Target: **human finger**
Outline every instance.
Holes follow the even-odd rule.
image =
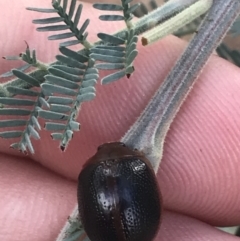
[[[164,212],[163,217],[162,223],[159,231],[155,239],[156,240],[167,241],[171,240],[172,241],[193,241],[191,240],[198,241],[238,241],[239,238],[230,234],[229,234],[207,224],[193,218],[188,217],[177,213],[171,212]]]
[[[238,104],[239,86],[239,71],[236,67],[214,56],[209,62],[180,111],[173,123],[165,143],[164,156],[159,174],[159,178],[166,208],[187,214],[215,225],[231,225],[239,223],[238,209],[239,205],[239,183],[238,179],[239,173],[238,161],[239,157],[238,145],[239,136],[237,121],[239,117]],[[130,80],[125,79],[107,86],[97,86],[97,98],[90,103],[83,105],[79,119],[82,125],[82,130],[76,135],[65,153],[56,148],[58,144],[51,141],[47,132],[42,132],[42,141],[34,143],[36,147],[36,154],[32,158],[58,173],[76,179],[82,165],[95,151],[97,146],[103,142],[119,140],[139,115],[178,57],[185,47],[185,43],[173,37],[169,37],[147,48],[139,47],[139,55],[135,62],[136,71]],[[1,145],[2,151],[6,152],[7,141]],[[86,5],[86,14],[91,13],[90,6]],[[109,25],[112,31],[118,25]],[[96,26],[100,29],[104,27],[100,23]],[[107,31],[108,26],[103,25]],[[231,85],[230,83],[229,76],[231,76]]]

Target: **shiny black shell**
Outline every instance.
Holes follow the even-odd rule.
[[[108,143],[103,145],[98,148],[98,152],[91,158],[86,163],[83,167],[78,179],[78,196],[79,212],[82,223],[87,234],[91,241],[151,241],[155,236],[159,227],[161,212],[161,197],[155,175],[150,163],[141,152],[130,149],[120,142]]]

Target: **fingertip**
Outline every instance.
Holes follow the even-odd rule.
[[[161,226],[156,238],[155,237],[155,241],[159,240],[164,241],[180,241],[178,240],[185,241],[193,241],[191,240],[198,241],[235,241],[239,240],[239,238],[230,234],[223,232],[218,229],[200,221],[183,215],[167,211],[164,211],[163,218]]]
[[[167,208],[179,212],[192,216],[214,225],[236,225],[239,221],[238,209],[240,202],[240,197],[238,193],[240,188],[239,177],[240,169],[238,164],[240,156],[239,147],[240,136],[238,120],[240,117],[240,112],[238,107],[240,103],[239,96],[240,85],[239,80],[240,73],[237,67],[214,55],[209,61],[180,110],[172,125],[165,141],[164,154],[159,175],[163,194]]]

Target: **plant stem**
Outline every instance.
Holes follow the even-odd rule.
[[[71,237],[66,240],[71,241],[77,240],[80,237],[84,235],[85,235],[85,233],[78,218],[78,206],[77,204],[74,208],[74,209],[71,214],[71,216],[67,222],[66,223],[62,230],[58,236],[56,240],[57,241],[65,241],[67,236]],[[76,239],[73,238],[77,237],[76,238]]]
[[[212,4],[212,0],[199,0],[199,1],[193,4],[189,7],[188,7],[174,17],[172,18],[168,21],[154,28],[146,33],[142,38],[142,42],[143,46],[151,44],[159,39],[160,39],[172,33],[181,28],[181,26],[186,25],[192,22],[192,21],[208,11]]]
[[[193,4],[199,0],[183,0],[185,1],[179,0],[170,0],[162,6],[159,7],[153,11],[146,15],[142,17],[136,22],[134,27],[135,29],[135,34],[139,35],[147,31],[164,22],[166,22],[173,17],[184,10],[185,9]]]
[[[206,63],[209,57],[216,48],[229,29],[240,12],[240,1],[236,0],[214,0],[213,4],[205,18],[198,32],[189,44],[187,48],[175,65],[161,86],[138,119],[121,140],[123,142],[130,147],[139,149],[145,153],[153,166],[156,173],[162,156],[164,140],[169,127],[186,97],[196,80],[202,69]]]
[[[240,12],[240,1],[236,0],[214,0],[209,12],[205,18],[198,32],[192,40],[189,45],[159,89],[149,103],[141,115],[121,140],[130,147],[139,149],[147,155],[155,170],[157,172],[162,154],[164,139],[169,128],[169,127],[199,74],[211,54],[225,35]],[[67,237],[66,236],[60,235],[56,241],[71,241],[71,235]],[[72,214],[71,215],[72,219],[77,220],[78,218],[77,205],[76,205]],[[67,223],[61,232],[61,234],[69,233],[69,226]]]
[[[171,0],[165,4],[154,11],[143,17],[138,20],[134,25],[135,34],[139,35],[149,30],[157,25],[166,21],[171,18],[176,14],[182,11],[198,0],[184,0],[186,1],[178,0]],[[0,85],[0,97],[9,97],[13,95],[7,91],[7,87],[12,86],[16,86],[22,88],[28,89],[32,87],[32,86],[28,84],[24,81],[20,79],[16,78]],[[42,70],[35,70],[27,74],[37,79],[40,83],[44,83],[44,76],[49,72]],[[126,29],[122,29],[113,35],[124,38]],[[86,49],[80,49],[79,53],[86,55]],[[58,61],[51,63],[50,62],[49,66],[57,64],[61,64],[61,62]],[[102,40],[94,43],[94,45],[99,44],[103,44]]]

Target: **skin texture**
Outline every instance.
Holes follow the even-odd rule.
[[[76,133],[66,152],[62,153],[58,147],[58,143],[51,140],[50,133],[44,130],[41,131],[41,141],[33,141],[36,153],[27,157],[7,147],[13,142],[0,139],[0,224],[1,228],[0,239],[8,241],[23,241],[27,240],[44,241],[53,241],[56,237],[74,206],[76,202],[76,180],[84,162],[95,153],[97,146],[105,142],[119,140],[139,115],[176,60],[184,49],[187,43],[170,36],[149,47],[144,47],[138,45],[139,55],[135,62],[136,71],[130,80],[124,79],[106,86],[97,85],[97,96],[94,101],[83,104],[79,117],[82,127],[80,132]],[[212,226],[227,226],[240,224],[240,183],[239,179],[240,139],[239,123],[240,113],[240,72],[238,68],[216,56],[212,56],[192,91],[180,110],[172,125],[165,141],[164,156],[157,176],[162,192],[165,210],[162,221],[162,226],[155,240],[188,241],[192,240],[203,241],[233,241],[239,239],[216,229]],[[58,43],[45,40],[50,33],[37,33],[31,20],[47,16],[40,13],[28,12],[23,9],[28,6],[48,7],[50,1],[42,0],[12,0],[11,4],[1,1],[0,6],[3,12],[0,23],[0,56],[15,55],[25,50],[24,39],[33,48],[37,49],[37,55],[40,60],[46,62],[53,60],[57,50]],[[99,13],[88,4],[84,4],[82,20],[90,16],[92,20],[88,30],[90,34],[90,41],[96,40],[96,33],[100,31],[108,31],[113,32],[125,25],[117,23],[106,23],[96,20]],[[0,72],[2,73],[21,64],[4,61],[0,59]]]

